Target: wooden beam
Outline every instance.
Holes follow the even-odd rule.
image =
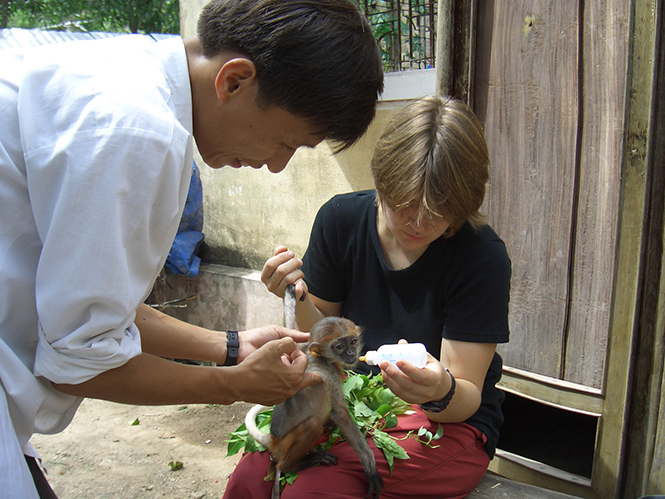
[[[532,373],[504,365],[502,378],[498,386],[505,391],[539,402],[555,407],[591,416],[600,417],[603,412],[603,397],[601,391],[586,386],[568,382]]]
[[[648,194],[647,173],[648,144],[653,83],[653,68],[656,0],[632,0],[631,5],[629,66],[627,78],[627,99],[620,199],[618,239],[611,316],[610,320],[605,385],[605,402],[592,478],[595,489],[601,497],[619,499],[621,495],[620,484],[625,446],[631,370],[640,309],[645,227]]]
[[[453,0],[438,0],[437,27],[437,48],[435,64],[436,68],[436,91],[438,95],[450,95],[452,88],[453,69],[452,58],[452,45],[454,24],[453,15]]]

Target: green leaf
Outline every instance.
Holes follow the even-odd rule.
[[[389,466],[390,472],[392,474],[394,467],[394,458],[403,459],[409,459],[409,457],[405,450],[388,434],[379,430],[375,430],[373,436],[375,445],[382,450]]]
[[[405,450],[387,433],[379,430],[375,430],[374,434],[374,438],[375,444],[383,450],[389,450],[393,456],[399,459],[409,459],[409,457]]]
[[[356,417],[365,417],[369,418],[373,415],[375,411],[368,407],[366,403],[361,400],[357,400],[354,404],[353,410]]]
[[[131,423],[130,424],[130,425],[135,426],[139,425],[140,423],[139,418],[137,418]]]
[[[355,376],[349,376],[343,386],[343,392],[346,399],[350,395],[352,391],[362,389],[363,385],[363,380],[359,376],[353,375]]]
[[[176,471],[181,470],[184,466],[182,462],[178,461],[172,461],[168,463],[171,470],[172,471]]]
[[[385,424],[384,425],[384,429],[388,429],[397,426],[398,422],[398,418],[395,414],[391,412],[391,413],[384,417]]]
[[[381,401],[382,402],[386,404],[392,404],[395,399],[399,400],[394,394],[393,392],[388,389],[384,389],[380,394],[379,397]]]
[[[371,436],[378,448],[382,448],[392,474],[395,459],[408,459],[408,453],[397,443],[395,438],[380,430],[397,426],[397,415],[413,413],[411,406],[396,396],[385,386],[381,375],[363,375],[348,370],[346,379],[343,384],[343,391],[349,412],[362,433]],[[266,449],[251,437],[243,423],[236,431],[229,434],[227,455],[232,456],[244,448],[244,452],[253,452]],[[344,438],[338,427],[332,427],[328,433],[328,440],[317,446],[317,450],[328,450],[336,443]],[[268,432],[272,415],[272,409],[257,415],[257,428]],[[281,476],[281,484],[292,483],[297,478],[297,473],[286,473]]]
[[[286,473],[283,477],[286,483],[290,485],[292,485],[295,481],[299,473],[295,472],[288,472],[290,473]]]
[[[374,411],[377,413],[381,415],[381,416],[385,416],[387,414],[391,411],[391,407],[389,404],[385,403],[381,405]]]
[[[227,458],[236,454],[245,446],[245,442],[241,440],[235,440],[237,441],[229,442],[227,452]]]

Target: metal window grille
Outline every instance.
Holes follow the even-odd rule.
[[[411,69],[425,69],[435,67],[435,61],[437,0],[356,0],[359,7],[365,14],[372,28],[380,48],[385,70],[390,72]]]

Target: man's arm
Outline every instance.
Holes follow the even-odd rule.
[[[281,402],[301,389],[318,381],[317,375],[304,372],[307,362],[304,354],[289,357],[289,363],[281,359],[292,347],[298,352],[292,339],[286,338],[272,342],[260,349],[238,366],[232,367],[210,367],[181,364],[148,354],[142,354],[132,359],[122,366],[102,373],[87,381],[76,385],[54,384],[55,388],[64,393],[76,396],[87,397],[138,405],[163,405],[201,403],[230,404],[237,401],[260,403],[270,405]]]
[[[144,304],[137,309],[134,322],[141,334],[141,344],[143,352],[166,358],[173,358],[206,361],[223,364],[226,357],[226,333],[210,330],[181,321]]]
[[[320,381],[318,375],[305,372],[307,358],[296,346],[295,341],[306,341],[308,334],[273,326],[240,332],[239,365],[232,367],[213,367],[186,365],[164,359],[160,357],[204,360],[223,364],[226,357],[226,334],[187,324],[143,305],[138,309],[135,322],[141,333],[143,353],[120,367],[104,372],[85,382],[76,385],[66,384],[53,384],[57,390],[73,395],[140,405],[160,405],[194,403],[230,404],[236,401],[254,402],[269,405],[281,402],[301,389]]]

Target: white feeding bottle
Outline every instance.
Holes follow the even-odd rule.
[[[365,362],[369,365],[373,366],[385,361],[395,364],[400,359],[408,362],[419,368],[425,367],[427,360],[427,351],[425,345],[421,343],[410,343],[406,344],[390,344],[381,346],[377,351],[367,351],[365,355],[358,358],[359,360]]]

